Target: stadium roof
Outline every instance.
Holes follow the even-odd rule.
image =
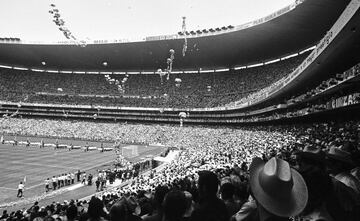
[[[166,60],[169,56],[169,49],[175,49],[175,58],[173,66],[174,70],[197,69],[226,68],[259,63],[274,59],[300,51],[317,43],[336,20],[349,2],[349,0],[308,0],[280,16],[276,16],[262,23],[245,28],[233,31],[219,32],[219,34],[188,37],[187,52],[185,58],[181,54],[184,42],[183,38],[174,38],[163,40],[150,39],[146,41],[137,42],[89,44],[85,47],[66,44],[46,44],[0,43],[0,64],[11,66],[52,70],[95,71],[154,71],[160,68],[166,69]],[[104,61],[108,65],[103,65]]]

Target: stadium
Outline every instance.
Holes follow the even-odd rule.
[[[187,17],[180,17],[182,24],[177,33],[153,35],[138,39],[92,40],[79,37],[65,24],[70,23],[62,13],[65,9],[51,0],[46,6],[52,24],[62,36],[62,41],[33,41],[14,36],[0,36],[0,221],[27,220],[177,220],[360,220],[360,0],[298,0],[260,18],[241,24],[232,24],[189,30]]]

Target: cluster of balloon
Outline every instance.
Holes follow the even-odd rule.
[[[183,125],[183,122],[184,120],[187,116],[188,115],[184,112],[180,112],[179,114],[180,120],[180,127],[184,126]]]
[[[86,41],[82,40],[78,40],[72,33],[65,25],[65,22],[61,17],[59,10],[56,6],[55,4],[50,4],[50,8],[49,12],[52,16],[53,17],[53,21],[58,27],[58,28],[63,34],[67,39],[75,41],[77,45],[82,47],[86,47]]]
[[[4,118],[9,118],[16,117],[18,115],[19,111],[22,106],[20,102],[19,104],[18,102],[16,111],[11,114],[10,113],[7,109],[6,111],[3,115]]]
[[[183,58],[186,54],[187,48],[187,42],[186,27],[186,21],[185,23],[186,17],[182,17],[183,21],[182,26],[182,31],[184,38],[184,42],[182,52]]]
[[[180,118],[186,118],[187,116],[188,115],[184,112],[180,112],[179,115]]]
[[[102,107],[99,106],[95,107],[97,109],[97,113],[93,114],[93,119],[96,120],[99,115],[100,117],[100,112],[101,108]]]
[[[69,115],[69,111],[65,111],[63,108],[62,112],[63,110],[63,115],[66,119]]]
[[[179,88],[181,85],[182,80],[179,78],[175,78],[175,86]]]
[[[166,80],[169,80],[170,79],[170,75],[172,71],[173,63],[175,56],[174,57],[175,51],[172,49],[169,50],[170,56],[171,57],[167,58],[167,68],[164,72],[162,69],[158,69],[156,73],[159,74],[161,80],[161,84],[163,84],[163,78],[166,74]]]
[[[122,80],[120,83],[120,81],[110,77],[110,75],[106,74],[108,75],[104,75],[105,79],[109,84],[113,84],[117,86],[118,91],[121,93],[125,93],[125,84],[127,81],[129,77],[129,76],[127,73],[125,76]]]

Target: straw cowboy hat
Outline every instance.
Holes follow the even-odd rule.
[[[339,161],[346,164],[350,166],[354,166],[355,165],[353,161],[352,162],[351,154],[348,152],[336,147],[331,147],[328,153],[326,154],[327,158],[334,160]]]
[[[252,192],[255,198],[268,212],[281,217],[290,217],[299,214],[306,206],[308,198],[308,192],[306,184],[304,180],[300,174],[289,166],[288,162],[274,157],[266,163],[259,158],[254,158],[250,166],[250,184]]]
[[[319,148],[315,146],[305,146],[305,148],[301,151],[294,152],[296,153],[294,154],[298,156],[301,158],[309,159],[312,160],[321,161],[321,162],[325,161],[325,153]]]

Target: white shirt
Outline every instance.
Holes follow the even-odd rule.
[[[18,185],[18,189],[19,189],[23,190],[24,188],[24,184],[20,184]]]

